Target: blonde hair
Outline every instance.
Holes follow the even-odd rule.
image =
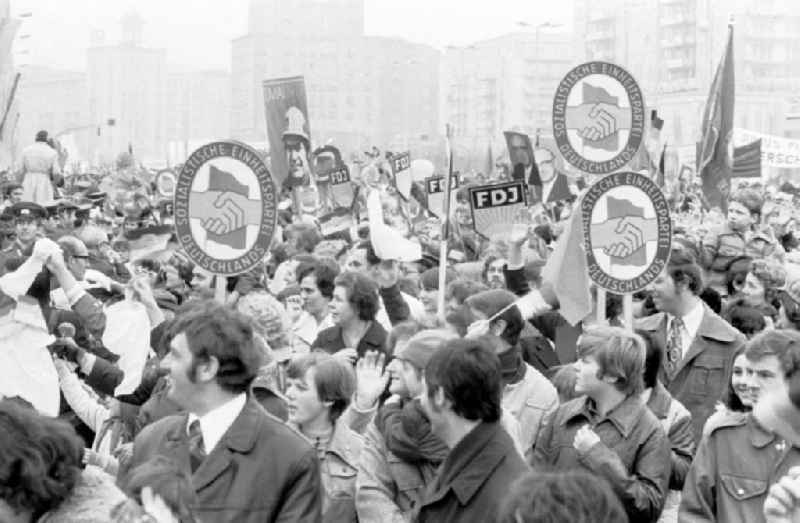
[[[578,341],[577,348],[577,354],[580,359],[592,355],[596,360],[600,368],[598,377],[610,377],[616,379],[615,386],[619,391],[627,395],[639,394],[644,388],[643,377],[646,354],[645,341],[638,335],[619,327],[601,326],[591,326],[586,329]]]

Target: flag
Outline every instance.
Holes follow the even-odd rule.
[[[657,178],[656,182],[660,189],[664,189],[665,185],[665,159],[667,147],[667,144],[665,143],[662,150],[659,161],[657,174]]]
[[[567,226],[557,242],[542,271],[542,280],[550,285],[559,303],[559,312],[571,325],[575,325],[592,312],[592,299],[590,293],[591,282],[589,276],[585,248],[582,215],[580,201],[577,201]]]
[[[733,168],[733,172],[732,177],[737,178],[761,178],[761,147],[762,141],[759,139],[753,142],[734,149]]]
[[[718,207],[727,214],[727,200],[730,190],[730,180],[732,173],[732,160],[729,148],[733,135],[735,85],[734,76],[733,37],[733,26],[729,24],[729,32],[726,47],[714,77],[705,108],[702,123],[702,139],[697,170],[700,174],[703,192],[709,205],[713,207]]]
[[[492,148],[491,140],[489,140],[488,145],[487,151],[487,155],[485,161],[485,174],[488,179],[493,175],[495,168],[495,163]]]

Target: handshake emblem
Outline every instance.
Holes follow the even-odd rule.
[[[209,186],[205,192],[192,191],[189,199],[190,218],[199,220],[202,227],[206,231],[207,239],[237,249],[246,249],[246,229],[247,225],[260,226],[262,206],[259,199],[249,199],[249,188],[238,182],[232,174],[211,165],[209,171]]]

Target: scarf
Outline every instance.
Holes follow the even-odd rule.
[[[428,462],[438,466],[450,452],[443,441],[431,432],[430,422],[422,408],[419,400],[408,400],[404,404],[394,403],[384,405],[376,416],[375,423],[386,443],[388,449],[404,461],[411,463],[419,463]]]
[[[526,371],[526,365],[522,356],[522,351],[518,344],[505,352],[498,354],[500,361],[501,371],[501,375],[504,385],[516,384],[523,379]]]

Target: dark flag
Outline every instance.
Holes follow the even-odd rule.
[[[657,184],[660,188],[664,189],[665,185],[665,156],[667,145],[665,142],[660,157],[658,166],[657,179]]]
[[[761,139],[734,149],[733,168],[733,178],[761,178]]]
[[[729,25],[728,39],[724,53],[715,74],[703,116],[701,145],[697,170],[700,174],[703,192],[708,205],[721,208],[722,212],[727,213],[727,200],[730,190],[730,180],[732,173],[732,160],[729,149],[733,133],[735,84],[734,79],[733,40],[733,26]]]

